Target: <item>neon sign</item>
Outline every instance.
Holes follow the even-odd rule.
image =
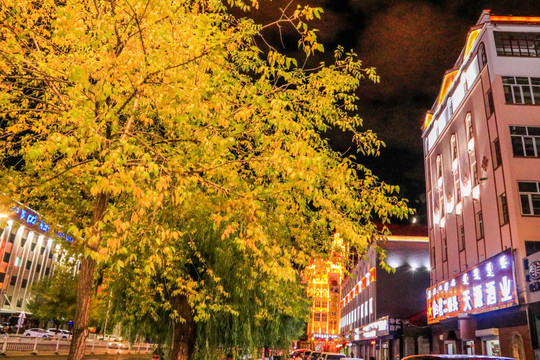
[[[518,305],[518,301],[514,276],[514,263],[511,251],[505,251],[450,279],[427,289],[427,309],[428,323],[432,324],[444,319],[455,317],[459,314],[470,314],[481,313]]]
[[[376,273],[375,267],[372,267],[358,282],[341,301],[341,306],[343,307],[364,290],[372,283],[376,281],[376,277],[375,273]]]
[[[49,235],[51,228],[49,224],[41,220],[37,214],[28,208],[18,206],[14,206],[10,208],[11,213],[10,217],[14,220],[21,223],[30,228],[41,232]],[[70,236],[64,233],[56,231],[55,234],[58,238],[63,239],[71,243],[74,239]]]
[[[46,223],[39,219],[38,215],[27,208],[22,208],[18,206],[14,206],[9,210],[13,213],[12,217],[14,217],[16,221],[20,221],[30,227],[38,228],[41,232],[48,233],[50,229],[50,225]]]

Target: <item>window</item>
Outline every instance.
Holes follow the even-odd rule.
[[[8,241],[10,243],[14,243],[16,235],[15,233],[10,233]]]
[[[540,215],[540,197],[539,182],[518,182],[518,187],[521,201],[522,213],[524,215]]]
[[[540,241],[525,241],[526,255],[527,256],[529,256],[535,253],[540,251]]]
[[[40,255],[43,255],[46,249],[46,247],[41,247],[40,251]]]
[[[484,44],[482,43],[479,48],[480,56],[479,55],[480,66],[481,70],[487,63],[487,58]]]
[[[5,279],[6,274],[7,273],[3,272],[1,273],[0,274],[0,282],[3,283]]]
[[[5,253],[4,258],[3,256],[3,260],[4,262],[8,262],[10,261],[11,253]]]
[[[540,57],[540,33],[518,32],[494,32],[495,43],[498,56],[510,56],[533,57]]]
[[[495,109],[494,110],[495,106],[494,104],[493,95],[491,89],[486,93],[487,105],[486,112],[487,110],[487,116],[489,117],[494,113]]]
[[[477,239],[482,239],[484,236],[484,228],[482,211],[479,211],[476,216],[476,221]]]
[[[50,272],[50,268],[48,266],[45,270],[45,275],[48,276]]]
[[[468,141],[471,140],[474,136],[473,128],[472,123],[472,118],[470,113],[467,113],[465,120],[466,124],[467,132],[467,139]]]
[[[327,313],[321,313],[321,322],[326,322],[327,320]]]
[[[464,225],[461,225],[460,228],[460,235],[459,246],[459,250],[460,252],[464,250],[465,248],[465,236]]]
[[[27,279],[23,279],[21,283],[21,288],[26,288],[27,286],[28,281]]]
[[[456,160],[458,157],[458,153],[456,139],[455,133],[453,136],[452,134],[451,140],[452,156],[452,160]]]
[[[15,285],[17,280],[17,276],[12,276],[10,280],[10,285]]]
[[[14,266],[18,267],[20,266],[22,262],[22,258],[20,257],[16,257],[14,262]]]
[[[533,104],[540,105],[540,78],[519,77],[507,76],[503,76],[502,79],[506,104]]]
[[[17,300],[16,307],[22,307],[23,300],[22,298],[18,298]]]
[[[36,273],[39,273],[41,269],[41,264],[37,264],[36,267]]]
[[[441,231],[443,236],[442,241],[442,260],[443,262],[447,261],[448,257],[447,240],[446,232],[444,231],[445,230]]]
[[[319,313],[314,313],[314,320],[315,322],[319,322],[321,317],[321,314]]]
[[[509,221],[508,207],[506,195],[505,193],[504,193],[499,196],[500,216],[500,224],[503,225],[508,223]]]
[[[540,127],[516,126],[510,126],[510,130],[512,146],[514,156],[535,157],[540,157]]]
[[[502,161],[502,157],[501,152],[499,139],[497,138],[493,141],[492,146],[493,156],[492,154],[493,162],[493,167],[494,169],[498,168],[501,165]]]
[[[31,269],[32,262],[28,260],[26,263],[26,269],[29,270]]]
[[[34,251],[34,250],[36,246],[36,242],[32,242],[31,247],[31,249],[29,250],[33,251]]]

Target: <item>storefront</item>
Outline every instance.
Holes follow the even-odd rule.
[[[427,289],[427,313],[432,332],[432,353],[489,355],[500,356],[513,356],[517,354],[524,354],[522,344],[529,339],[526,306],[519,306],[515,276],[514,255],[511,250],[507,250],[470,268],[458,275]],[[525,359],[519,356],[514,358]]]
[[[390,360],[400,356],[401,352],[400,350],[402,345],[401,340],[403,321],[386,316],[374,322],[353,330],[349,345],[352,350],[348,354],[354,353],[355,356],[368,360],[373,358],[377,360]]]

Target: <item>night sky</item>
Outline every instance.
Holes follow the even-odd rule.
[[[421,128],[425,112],[430,109],[438,94],[444,72],[452,67],[465,43],[467,32],[477,21],[483,9],[490,9],[493,15],[540,16],[540,0],[505,1],[499,0],[435,0],[431,1],[411,0],[311,0],[306,3],[324,8],[322,19],[310,23],[312,27],[319,29],[318,36],[325,46],[327,55],[331,55],[337,45],[343,45],[347,49],[353,49],[363,61],[365,66],[374,66],[382,81],[375,85],[366,80],[359,90],[359,114],[364,120],[364,128],[374,130],[387,145],[378,158],[358,158],[361,163],[368,165],[383,181],[401,186],[401,195],[409,199],[411,206],[417,209],[419,221],[425,224],[425,192],[421,132]],[[277,14],[277,9],[285,7],[289,0],[279,0],[261,4],[261,9],[253,16],[263,24],[270,14]],[[334,149],[344,152],[352,146],[351,135],[333,131],[328,134]],[[286,51],[295,51],[296,41],[289,41],[286,32],[283,41]]]

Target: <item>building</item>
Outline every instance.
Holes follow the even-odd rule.
[[[53,274],[57,265],[64,253],[59,244],[59,238],[70,240],[68,236],[52,229],[35,211],[16,203],[11,203],[0,216],[0,320],[7,321],[12,317],[26,310],[26,305],[31,295],[29,290],[36,281]]]
[[[372,248],[355,265],[350,274],[343,282],[342,289],[340,332],[346,343],[348,354],[365,359],[390,360],[414,354],[429,352],[429,330],[426,323],[425,302],[425,290],[429,283],[429,253],[427,231],[424,225],[391,227],[393,235],[379,245],[386,251],[386,262],[394,271],[389,272],[381,267],[379,254]]]
[[[331,253],[328,259],[318,259],[313,261],[304,273],[308,284],[307,288],[308,294],[312,301],[310,318],[308,322],[307,335],[309,342],[309,346],[314,349],[324,351],[335,351],[339,334],[339,324],[340,314],[339,310],[340,298],[340,290],[343,273],[343,260],[346,250],[342,240],[338,234],[335,234]]]
[[[427,312],[433,335],[431,352],[436,353],[463,353],[510,356],[516,359],[535,359],[533,348],[538,348],[534,310],[529,291],[532,277],[528,275],[529,267],[524,258],[540,251],[540,17],[494,16],[486,9],[468,33],[464,47],[453,68],[445,74],[439,95],[425,119],[422,135],[424,150],[431,266],[431,285],[427,291]]]

